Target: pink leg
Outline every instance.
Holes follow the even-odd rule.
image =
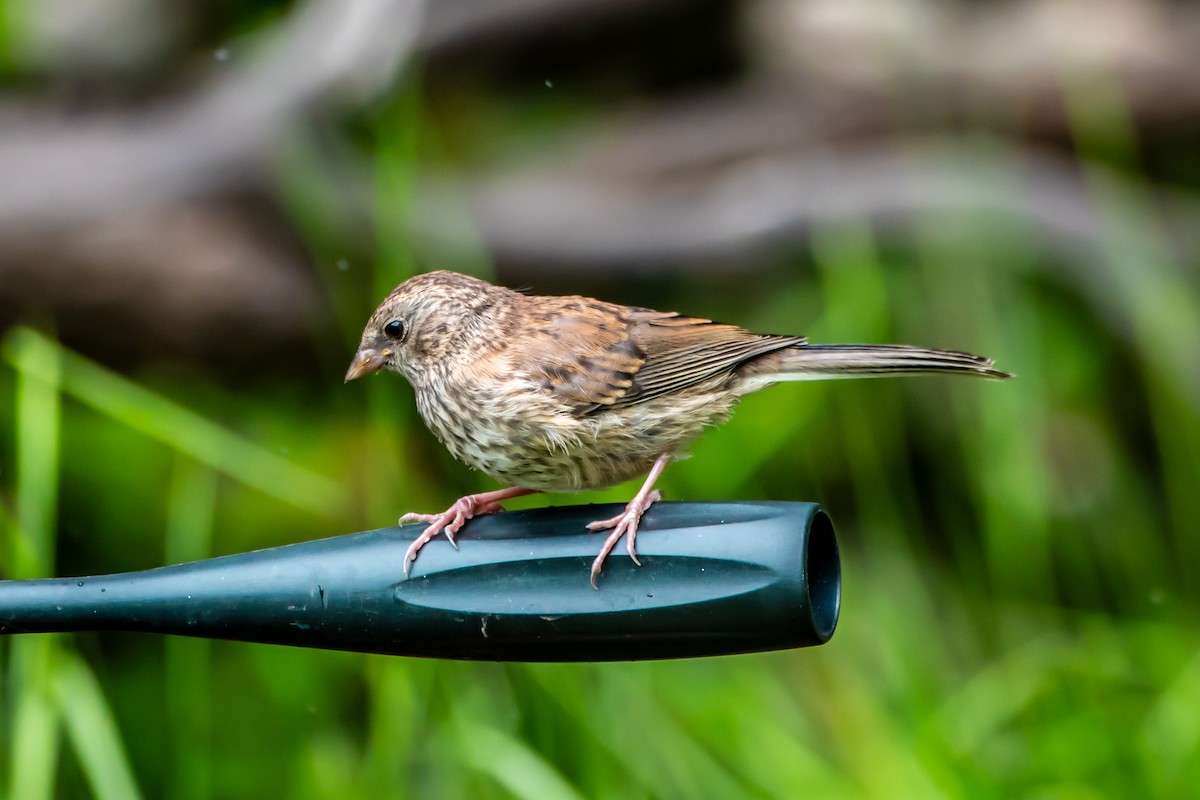
[[[640,566],[640,562],[637,558],[635,546],[637,530],[642,516],[651,505],[661,499],[661,493],[653,488],[654,483],[661,474],[669,460],[670,453],[664,452],[655,461],[642,487],[621,513],[609,519],[593,522],[586,526],[590,530],[614,529],[605,541],[591,568],[591,585],[597,589],[597,578],[600,573],[604,561],[623,535],[626,539],[626,548],[633,562]]]
[[[517,487],[510,487],[504,489],[461,497],[447,511],[437,514],[406,513],[400,519],[398,524],[402,525],[413,522],[428,522],[428,527],[414,541],[406,551],[403,570],[405,577],[409,576],[411,566],[420,550],[440,532],[444,532],[447,539],[457,550],[457,545],[454,536],[470,518],[477,516],[504,511],[500,501],[538,492],[534,490]]]

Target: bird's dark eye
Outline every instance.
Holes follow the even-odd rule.
[[[404,340],[407,330],[406,323],[401,319],[393,319],[383,326],[383,333],[390,338],[400,341]]]

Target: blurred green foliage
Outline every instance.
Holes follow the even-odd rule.
[[[1020,377],[1004,384],[948,379],[787,384],[747,399],[730,423],[706,436],[659,484],[672,499],[770,498],[822,501],[839,526],[845,586],[840,630],[828,646],[796,652],[649,664],[513,665],[448,663],[131,635],[36,636],[5,639],[0,787],[8,798],[101,797],[488,798],[905,797],[1191,797],[1200,782],[1200,536],[1200,424],[1200,295],[1193,266],[1173,263],[1138,177],[1135,146],[1119,100],[1092,87],[1069,96],[1080,157],[1089,165],[1089,189],[1107,224],[1106,257],[1084,287],[1054,268],[1054,254],[1030,229],[980,213],[923,218],[908,241],[880,240],[865,221],[814,230],[811,251],[782,258],[760,281],[615,286],[607,298],[672,308],[819,341],[899,341],[983,352]],[[310,399],[283,385],[263,396],[153,372],[123,378],[24,328],[4,339],[0,386],[0,526],[5,577],[130,570],[371,527],[494,484],[452,462],[420,424],[404,381],[389,376]],[[283,169],[292,215],[324,277],[343,335],[324,355],[332,386],[369,310],[388,288],[418,269],[403,222],[412,207],[415,165],[437,147],[415,81],[363,124],[375,174],[377,239],[348,270],[337,267],[346,247],[324,223],[319,176],[298,147]],[[634,484],[586,496],[587,501],[628,499]],[[482,250],[455,266],[489,276]]]

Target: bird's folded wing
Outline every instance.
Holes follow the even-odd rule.
[[[697,318],[670,315],[640,320],[634,325],[633,336],[645,354],[645,362],[635,377],[636,393],[628,393],[612,405],[628,405],[685,389],[716,377],[730,374],[743,364],[764,354],[805,343],[804,337],[755,334],[739,327]]]
[[[570,412],[580,417],[607,409],[625,407],[680,390],[730,372],[759,355],[803,343],[802,337],[758,335],[737,327],[708,320],[590,301],[582,307],[567,302],[554,314],[545,315],[511,355],[538,388],[566,406]]]

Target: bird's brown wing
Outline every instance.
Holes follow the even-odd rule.
[[[805,343],[804,337],[755,334],[739,327],[703,319],[655,312],[635,313],[632,337],[644,354],[644,364],[635,376],[636,392],[628,393],[613,403],[613,407],[630,405],[684,389],[722,375],[727,375],[741,365],[763,354]]]
[[[543,392],[567,407],[571,413],[581,416],[611,405],[635,390],[635,376],[645,363],[644,355],[631,336],[633,325],[629,308],[582,297],[530,297],[528,306],[522,310],[520,336],[514,338],[508,349],[510,369],[522,374]]]
[[[625,307],[584,298],[536,298],[540,303],[513,358],[540,388],[570,408],[572,414],[583,416],[611,408],[620,408],[683,389],[735,369],[739,365],[762,354],[804,342],[801,337],[762,336],[731,325],[645,309]]]

